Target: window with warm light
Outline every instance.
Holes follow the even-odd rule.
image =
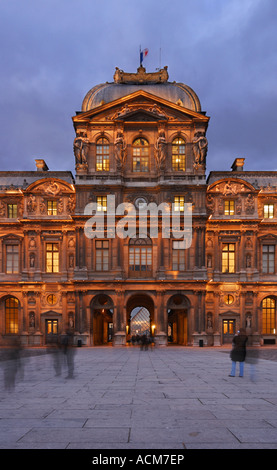
[[[8,218],[17,218],[17,204],[8,204],[7,209],[8,207]]]
[[[47,200],[47,214],[50,215],[57,215],[58,211],[57,210],[57,201],[53,200],[49,200],[48,202]]]
[[[185,199],[184,196],[175,196],[174,199],[174,211],[180,212],[184,212],[184,203]]]
[[[149,145],[146,139],[142,138],[137,138],[133,143],[132,149],[133,163],[133,172],[148,172],[149,170]]]
[[[233,243],[224,243],[222,249],[222,272],[225,273],[234,273],[235,271],[235,244]]]
[[[95,266],[96,271],[108,271],[109,269],[109,241],[107,240],[96,240],[95,243],[95,253],[96,253],[95,257],[96,261]]]
[[[272,204],[264,204],[264,218],[273,218],[274,216],[274,205]]]
[[[105,138],[101,137],[103,138],[98,139],[96,145],[96,170],[99,171],[109,171],[109,141]]]
[[[181,138],[177,138],[173,140],[172,145],[172,169],[175,171],[185,171],[185,141]]]
[[[185,269],[185,256],[184,241],[176,240],[175,239],[172,243],[172,270],[177,271],[184,271]]]
[[[18,332],[18,311],[19,309],[18,300],[12,297],[5,300],[5,324],[6,334],[17,334]]]
[[[263,245],[262,250],[262,272],[265,273],[274,273],[275,271],[275,245]]]
[[[106,212],[107,210],[107,196],[97,196],[97,211],[100,212]]]
[[[59,272],[59,247],[57,243],[46,243],[46,272],[49,273],[55,273]]]
[[[262,300],[262,328],[263,334],[274,334],[276,326],[275,327],[276,319],[275,321],[276,313],[276,304],[275,299],[271,298],[272,297],[268,297]]]
[[[141,239],[131,239],[129,246],[129,269],[132,276],[139,277],[146,277],[151,275],[152,271],[152,243],[149,238]]]
[[[19,247],[18,245],[14,245],[10,244],[12,245],[6,245],[6,273],[9,274],[19,273]]]
[[[234,211],[235,205],[234,200],[225,200],[224,203],[224,214],[227,215],[234,215],[235,211],[235,209]]]

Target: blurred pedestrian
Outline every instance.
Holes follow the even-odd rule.
[[[63,342],[62,340],[64,353],[66,356],[66,360],[68,369],[68,373],[67,378],[74,378],[74,363],[75,349],[73,343],[74,336],[72,331],[69,329],[66,333],[66,334],[63,338]]]
[[[230,355],[232,363],[231,372],[229,376],[234,378],[236,371],[236,364],[238,361],[239,365],[239,377],[243,377],[244,373],[244,366],[246,355],[246,345],[248,338],[246,334],[246,330],[242,328],[241,328],[237,335],[234,336],[232,342],[232,349]]]
[[[4,376],[5,388],[9,391],[13,391],[16,383],[16,379],[20,378],[23,379],[24,375],[23,364],[21,360],[21,346],[19,338],[11,338],[9,346],[6,351],[5,358],[7,362],[5,363]]]
[[[259,349],[254,347],[250,347],[252,348],[247,348],[247,352],[246,361],[250,366],[250,378],[252,382],[255,382],[256,380],[256,366],[258,362],[259,354]]]

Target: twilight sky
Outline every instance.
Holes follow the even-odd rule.
[[[277,0],[46,0],[0,0],[0,98],[1,116],[0,137],[1,141],[0,170],[36,170],[34,159],[44,158],[50,170],[70,170],[75,174],[73,148],[74,131],[71,117],[81,109],[82,100],[89,89],[97,84],[112,80],[116,66],[127,72],[135,72],[139,64],[139,47],[148,48],[150,52],[143,62],[147,72],[155,71],[158,67],[168,65],[169,81],[183,82],[193,88],[199,97],[203,110],[211,117],[207,134],[209,145],[207,164],[207,176],[210,170],[229,170],[236,157],[245,157],[245,170],[277,170],[277,154],[275,137],[277,129]]]

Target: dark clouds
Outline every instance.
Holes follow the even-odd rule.
[[[208,169],[229,169],[237,156],[246,157],[245,170],[277,170],[275,143],[277,99],[276,76],[277,65],[276,0],[142,0],[138,2],[134,0],[46,0],[10,0],[0,2],[0,75],[1,137],[0,170],[34,170],[34,158],[44,158],[50,169],[64,170],[69,169],[74,173],[74,159],[72,149],[74,134],[71,118],[80,108],[86,92],[96,84],[112,80],[116,65],[126,71],[135,71],[139,64],[139,46],[148,47],[149,53],[144,64],[148,72],[160,66],[168,65],[170,80],[184,82],[193,88],[199,96],[203,108],[211,118],[208,133],[209,144]]]

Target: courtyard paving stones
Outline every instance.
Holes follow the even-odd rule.
[[[15,380],[15,385],[7,388],[7,371],[11,363],[3,358],[0,364],[0,449],[178,449],[182,451],[192,449],[277,449],[277,349],[263,349],[255,369],[255,380],[251,380],[250,365],[246,363],[244,378],[229,377],[230,360],[227,348],[191,348],[179,347],[157,348],[142,351],[136,347],[117,348],[107,347],[91,348],[76,348],[75,357],[74,378],[67,378],[67,369],[64,361],[61,375],[56,376],[51,355],[42,350],[33,355],[31,351],[21,359],[21,366]]]

